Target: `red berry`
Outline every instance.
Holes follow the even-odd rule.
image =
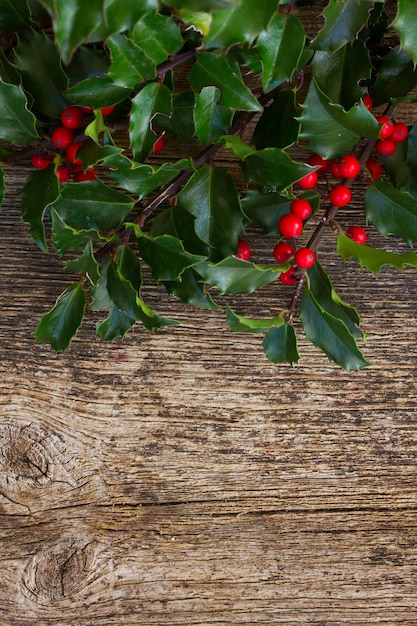
[[[342,179],[343,177],[340,167],[339,162],[337,159],[332,159],[329,163],[329,170],[333,177],[337,179]]]
[[[101,107],[101,112],[103,116],[105,116],[109,115],[114,111],[115,107],[115,105],[110,105],[110,106],[102,108]]]
[[[300,267],[305,269],[313,266],[315,262],[316,258],[315,252],[309,248],[305,247],[297,250],[294,257],[295,263]]]
[[[60,183],[66,182],[70,178],[71,174],[71,169],[69,164],[65,162],[63,162],[58,166],[56,170],[56,174]]]
[[[357,158],[352,155],[345,155],[339,159],[339,164],[340,170],[342,177],[347,178],[355,178],[359,173],[361,169],[360,163]]]
[[[373,181],[375,181],[379,179],[382,173],[382,167],[381,163],[380,163],[374,159],[368,159],[368,160],[365,165],[365,166],[369,173],[370,177]]]
[[[375,147],[376,151],[379,155],[387,157],[392,155],[396,149],[396,142],[389,138],[387,139],[381,139],[377,141]]]
[[[368,110],[371,111],[373,107],[373,101],[370,95],[366,93],[365,92],[362,99],[363,103]]]
[[[32,165],[37,169],[46,169],[54,159],[54,155],[42,153],[38,153],[34,155],[33,155],[31,159]]]
[[[342,207],[349,203],[351,199],[351,192],[349,188],[343,184],[339,184],[332,188],[329,194],[329,198],[332,204],[338,207]]]
[[[72,144],[68,147],[65,153],[65,155],[68,161],[73,164],[78,163],[76,164],[81,164],[81,160],[76,158],[76,154],[78,150],[83,143],[84,142],[80,141]]]
[[[283,263],[287,261],[294,253],[294,249],[291,245],[286,242],[279,242],[274,248],[273,253],[274,259],[279,263]]]
[[[323,173],[327,171],[328,169],[328,161],[322,157],[317,154],[313,153],[310,157],[308,161],[308,164],[312,166],[319,166],[318,173]]]
[[[308,219],[312,214],[312,207],[310,203],[306,200],[301,198],[296,198],[290,205],[289,209],[291,214],[297,215],[303,220]]]
[[[405,123],[399,122],[398,123],[394,123],[394,128],[392,133],[390,137],[393,141],[397,142],[401,142],[405,140],[408,136],[408,128]]]
[[[70,129],[63,126],[61,126],[54,129],[51,136],[51,140],[54,145],[55,146],[60,149],[65,149],[70,146],[73,142],[73,134]]]
[[[237,258],[242,259],[240,260],[248,261],[251,255],[251,250],[250,246],[248,242],[242,239],[238,239],[238,245]]]
[[[378,123],[382,125],[382,128],[380,129],[379,136],[381,139],[385,139],[389,137],[392,133],[394,129],[394,124],[392,120],[387,116],[380,116],[376,118]]]
[[[85,172],[83,171],[79,171],[74,174],[74,179],[73,177],[74,182],[90,181],[94,181],[96,177],[96,167],[89,167]]]
[[[78,129],[82,125],[83,117],[83,112],[79,107],[75,106],[72,106],[65,108],[61,115],[61,121],[63,125],[67,128],[72,129]]]
[[[300,187],[306,189],[310,189],[315,187],[317,183],[318,179],[318,174],[316,170],[311,172],[299,180],[297,182]]]
[[[81,106],[80,109],[81,109],[83,113],[87,114],[91,114],[93,112],[93,108],[89,106]]]
[[[303,230],[303,223],[300,217],[291,213],[283,215],[278,222],[278,230],[284,237],[289,238],[296,237],[300,236]]]
[[[295,269],[292,267],[286,271],[281,273],[278,279],[282,284],[287,285],[293,285],[297,283],[297,278],[295,274]]]
[[[165,140],[163,136],[160,136],[155,142],[153,146],[152,152],[155,154],[156,154],[162,151],[165,145]]]
[[[354,225],[355,226],[351,226],[346,232],[346,235],[354,241],[360,244],[365,244],[365,243],[367,239],[367,233],[362,227]]]

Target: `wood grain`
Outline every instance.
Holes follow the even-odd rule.
[[[415,270],[395,271],[385,268],[379,276],[359,271],[355,262],[341,263],[334,253],[334,237],[328,236],[320,257],[330,272],[339,295],[358,308],[369,336],[364,349],[373,366],[347,375],[300,336],[301,362],[295,366],[274,366],[263,357],[260,337],[234,334],[225,325],[223,312],[190,310],[151,284],[145,288],[147,301],[160,312],[177,318],[183,324],[151,334],[139,327],[121,343],[103,344],[93,335],[101,315],[89,312],[86,324],[65,355],[34,343],[35,326],[70,280],[54,257],[45,256],[27,239],[21,219],[18,195],[28,171],[21,165],[8,174],[9,194],[0,217],[0,243],[3,253],[0,268],[0,625],[118,626],[301,625],[339,626],[417,624],[417,394],[416,379],[417,335]],[[245,314],[269,315],[280,309],[288,296],[272,284],[254,296],[230,301]],[[271,242],[252,232],[249,237],[259,260],[270,259]],[[360,184],[351,211],[360,218]],[[386,243],[373,234],[374,243]]]

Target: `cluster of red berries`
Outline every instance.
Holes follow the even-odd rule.
[[[91,166],[85,172],[81,161],[76,155],[79,148],[83,145],[84,141],[75,141],[74,133],[73,131],[81,129],[84,123],[84,116],[93,112],[91,107],[84,107],[72,105],[66,108],[62,111],[61,118],[61,125],[56,127],[52,132],[51,136],[52,150],[47,152],[37,153],[31,159],[32,165],[37,169],[46,169],[56,158],[58,153],[60,156],[55,172],[60,183],[65,183],[73,176],[73,182],[90,181],[96,180],[96,166]],[[153,153],[159,153],[164,147],[165,141],[162,135],[156,141],[153,147]],[[103,116],[109,116],[114,110],[116,106],[113,105],[100,109]]]
[[[394,122],[392,119],[385,115],[376,116],[376,119],[381,126],[379,137],[375,147],[376,152],[381,156],[387,157],[392,155],[395,151],[398,143],[404,141],[408,136],[408,127],[403,122]],[[373,107],[373,102],[369,94],[364,94],[363,101],[368,110],[371,111]]]

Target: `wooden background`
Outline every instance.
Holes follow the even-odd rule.
[[[36,325],[69,282],[57,260],[43,255],[26,237],[17,196],[29,171],[23,165],[8,173],[9,194],[0,217],[1,262],[0,267],[0,626],[53,625],[77,626],[140,625],[226,626],[238,624],[417,625],[417,443],[416,428],[417,286],[415,270],[385,270],[378,276],[359,271],[354,261],[344,264],[334,256],[334,240],[331,235],[320,257],[331,274],[339,294],[358,308],[369,336],[364,352],[374,365],[358,373],[346,374],[301,337],[302,362],[294,367],[270,364],[263,355],[260,337],[228,332],[222,313],[193,310],[165,297],[159,287],[148,288],[148,302],[162,313],[179,318],[183,325],[151,334],[139,327],[121,343],[105,344],[95,338],[95,324],[103,317],[92,313],[68,353],[58,354],[33,342]],[[283,290],[273,285],[244,300],[244,313],[269,314],[280,309]],[[270,259],[271,243],[253,234],[251,238],[257,259]],[[359,183],[351,210],[360,217],[361,191]],[[168,146],[174,155],[180,146]],[[385,244],[373,234],[372,242]]]

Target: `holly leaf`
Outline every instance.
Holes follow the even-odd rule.
[[[228,48],[234,44],[245,42],[252,43],[257,36],[259,32],[266,28],[277,8],[277,0],[264,0],[258,4],[254,12],[253,0],[240,0],[235,7],[225,11],[217,11],[213,13],[210,29],[205,42],[206,47]]]
[[[265,108],[259,120],[256,125],[252,138],[252,142],[259,151],[268,147],[272,147],[284,149],[289,147],[297,141],[300,125],[296,118],[297,111],[296,106],[296,95],[295,90],[283,90],[277,94],[272,103]]]
[[[268,360],[274,363],[287,363],[292,364],[299,361],[298,343],[293,325],[284,324],[278,327],[274,326],[267,331],[263,343],[263,349]]]
[[[228,171],[223,168],[205,166],[196,171],[178,195],[179,205],[195,217],[195,231],[198,237],[209,246],[211,261],[217,261],[232,254],[236,251],[237,240],[243,229],[243,213],[241,209],[240,200],[232,178]]]
[[[54,247],[60,256],[63,256],[68,250],[79,251],[83,250],[90,241],[94,244],[100,242],[109,242],[113,240],[113,235],[105,236],[101,235],[96,228],[78,228],[68,225],[56,211],[52,208],[51,212],[52,230],[52,240]]]
[[[130,30],[145,14],[158,10],[158,4],[157,0],[143,0],[139,3],[132,3],[131,0],[104,0],[104,7],[105,19],[96,25],[94,31],[89,34],[87,41],[91,42],[104,41],[114,33],[120,33]]]
[[[237,72],[236,66],[231,66],[225,56],[218,52],[202,52],[196,54],[196,60],[189,73],[189,80],[194,89],[199,92],[205,87],[213,85],[219,89],[221,94],[219,104],[229,107],[236,110],[253,111],[261,111],[262,107],[249,89],[244,84],[241,77]]]
[[[177,52],[181,49],[184,43],[182,38],[180,29],[173,17],[151,12],[137,22],[131,33],[131,37],[137,46],[143,49],[145,54],[153,63],[158,65],[164,62],[168,56]]]
[[[209,252],[209,248],[197,235],[195,231],[195,217],[179,205],[169,208],[158,213],[152,221],[150,229],[150,235],[154,237],[167,234],[171,235],[182,241],[185,249],[190,253],[207,257]]]
[[[270,147],[253,153],[248,155],[242,163],[241,166],[247,182],[255,182],[272,190],[276,190],[283,191],[317,168],[299,162],[293,161],[287,152],[278,148]]]
[[[382,180],[378,180],[369,187],[365,195],[365,209],[366,219],[372,223],[382,235],[386,237],[391,234],[398,235],[411,246],[413,241],[417,241],[417,209],[415,197],[406,191],[398,190],[393,187],[387,182]]]
[[[100,274],[99,265],[95,258],[94,253],[92,240],[90,239],[87,244],[82,255],[77,259],[65,263],[65,269],[70,272],[80,273],[86,276],[91,283],[91,284],[96,285],[100,278]]]
[[[256,45],[262,60],[262,73],[261,78],[264,92],[267,92],[283,82],[291,80],[294,73],[297,69],[304,47],[306,37],[304,29],[301,23],[295,15],[278,13],[274,16],[269,25],[267,30],[260,33]]]
[[[186,140],[190,140],[195,139],[194,114],[194,108],[195,104],[194,95],[192,91],[180,93],[174,94],[172,100],[172,112],[170,116],[157,113],[153,119],[153,126],[160,131],[164,131],[170,133],[175,139]]]
[[[362,101],[347,111],[340,105],[332,103],[328,96],[322,92],[314,78],[310,84],[306,99],[302,105],[302,116],[298,118],[301,125],[300,139],[305,140],[308,149],[319,154],[323,157],[329,159],[349,152],[356,143],[360,137],[378,138],[380,127],[372,113],[366,109]]]
[[[276,279],[287,266],[282,265],[270,267],[258,265],[242,260],[232,256],[225,259],[216,264],[208,263],[203,263],[195,267],[196,271],[206,283],[217,288],[221,294],[233,294],[242,293],[249,294],[266,285],[276,280]]]
[[[342,233],[339,233],[337,240],[337,252],[345,259],[352,257],[356,258],[359,262],[361,268],[367,268],[374,273],[379,273],[384,266],[391,266],[398,269],[402,269],[408,266],[413,267],[417,267],[417,255],[415,252],[401,253],[394,253],[378,249],[358,243],[354,241]]]
[[[131,89],[124,86],[114,84],[112,80],[109,76],[92,76],[75,84],[67,90],[65,95],[75,104],[82,106],[90,106],[94,109],[100,109],[115,104],[119,103],[126,99],[131,94]]]
[[[66,351],[82,323],[86,305],[86,295],[81,283],[75,283],[64,291],[58,299],[55,305],[41,320],[37,327],[35,337],[37,343],[48,343],[56,351]]]
[[[156,67],[154,62],[146,56],[145,52],[133,41],[123,34],[117,33],[108,38],[106,42],[110,50],[112,59],[112,63],[109,69],[109,77],[115,84],[131,88],[145,79],[150,80],[156,78]]]
[[[177,9],[186,9],[192,11],[205,11],[209,12],[214,11],[220,9],[227,9],[234,5],[239,4],[240,0],[168,0],[166,4]]]
[[[361,369],[369,364],[357,346],[355,338],[348,329],[346,325],[342,320],[335,317],[323,309],[311,291],[308,288],[304,293],[300,305],[300,316],[306,337],[310,341],[327,355],[329,359],[335,362],[348,371]]]
[[[87,138],[77,150],[77,160],[79,159],[83,166],[84,171],[88,168],[102,162],[105,164],[109,163],[113,157],[117,157],[122,152],[122,148],[111,145],[101,145],[92,138]]]
[[[114,170],[110,170],[109,174],[112,179],[116,181],[116,186],[136,195],[137,195],[139,200],[147,196],[153,191],[164,186],[173,180],[181,171],[194,169],[190,159],[182,159],[174,163],[165,162],[160,166],[153,166],[146,164],[138,164],[123,157],[123,161],[118,161],[119,167]],[[112,166],[112,163],[118,163],[115,161],[110,161],[108,165]]]
[[[132,100],[132,107],[130,116],[129,135],[134,158],[135,161],[143,161],[151,152],[157,136],[152,131],[152,121],[157,112],[169,116],[172,109],[171,93],[165,85],[153,82],[146,85]]]
[[[227,305],[226,308],[226,317],[227,323],[230,329],[238,332],[257,333],[261,333],[265,332],[272,327],[281,327],[284,323],[284,318],[280,315],[274,318],[266,319],[257,319],[241,316],[236,313]]]
[[[77,183],[68,183],[63,187],[60,198],[53,203],[52,207],[63,222],[73,229],[93,229],[105,232],[119,228],[125,217],[131,212],[134,202],[132,198],[111,188],[100,181],[96,180]]]
[[[13,144],[24,144],[38,138],[38,134],[36,128],[36,117],[27,109],[27,98],[21,86],[8,84],[4,82],[0,78],[0,138]]]
[[[318,50],[334,51],[340,48],[346,44],[354,41],[359,33],[367,23],[370,12],[374,5],[374,0],[362,0],[359,2],[356,0],[330,0],[324,12],[325,21],[325,25],[311,44],[312,48]]]
[[[272,192],[264,193],[257,189],[248,191],[241,201],[243,211],[247,218],[250,225],[261,226],[264,235],[277,235],[277,223],[281,216],[289,212],[289,207],[293,198],[281,195],[277,192]],[[296,196],[308,200],[312,206],[314,213],[319,207],[320,201],[320,197],[318,193],[314,191],[306,191]]]
[[[2,48],[0,48],[0,78],[6,83],[18,85],[21,83],[21,77],[19,73],[8,59],[5,54]]]
[[[58,198],[60,194],[60,189],[58,180],[55,174],[55,168],[53,163],[43,170],[37,170],[29,175],[21,192],[22,212],[22,217],[24,221],[30,225],[28,233],[43,252],[47,252],[48,250],[45,234],[44,217],[46,208]]]
[[[397,11],[394,21],[390,24],[394,27],[399,36],[401,46],[412,59],[415,65],[417,65],[417,4],[412,0],[398,0]]]
[[[33,30],[26,30],[19,34],[18,41],[15,51],[14,64],[22,77],[24,89],[31,94],[34,100],[36,109],[46,116],[59,119],[62,111],[69,103],[63,95],[68,86],[68,78],[62,68],[60,56],[56,46],[52,39],[43,33],[39,33]]]
[[[201,144],[205,146],[218,141],[220,137],[226,133],[230,125],[233,115],[233,111],[229,108],[218,104],[220,97],[220,92],[218,88],[214,86],[207,86],[202,89],[200,93],[195,93],[194,124],[197,137]]]
[[[375,82],[372,88],[372,96],[375,105],[392,100],[401,98],[409,93],[417,84],[417,73],[414,62],[410,57],[407,52],[399,47],[395,47],[388,52],[378,69]]]
[[[200,278],[192,268],[185,270],[181,275],[177,281],[164,281],[164,285],[169,295],[177,297],[185,303],[201,308],[208,309],[215,309],[220,308],[211,298]]]
[[[135,322],[130,319],[128,315],[119,309],[113,304],[110,305],[108,317],[104,321],[97,325],[97,334],[103,341],[112,341],[116,339],[123,338],[132,327]]]
[[[5,33],[9,31],[17,31],[26,27],[30,22],[30,12],[26,0],[3,0],[3,1],[0,7],[0,33]]]

